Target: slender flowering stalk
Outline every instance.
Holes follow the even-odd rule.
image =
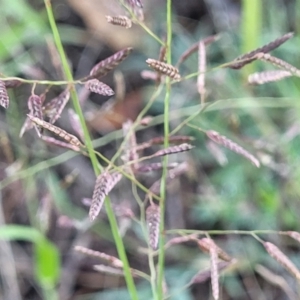
[[[146,62],[147,64],[156,71],[161,73],[177,81],[179,81],[181,78],[180,74],[178,69],[171,65],[154,59],[150,59],[150,58],[146,60]]]
[[[242,156],[243,156],[250,161],[257,167],[260,167],[260,164],[259,160],[242,147],[237,144],[231,140],[226,137],[221,135],[217,132],[212,130],[210,130],[206,132],[206,135],[213,141],[221,145]]]
[[[122,177],[123,176],[119,173],[110,173],[107,171],[102,172],[97,178],[92,198],[92,201],[91,206],[89,212],[90,220],[93,221],[98,215],[102,207],[105,198],[108,194],[121,179]]]
[[[272,71],[267,71],[254,73],[249,75],[248,78],[248,83],[251,84],[255,85],[259,85],[271,82],[279,81],[285,78],[293,76],[291,73],[291,72],[284,70],[270,70]]]
[[[91,79],[85,83],[85,87],[92,92],[102,95],[106,96],[110,96],[114,95],[114,91],[107,85],[97,79]]]
[[[95,65],[90,72],[90,76],[88,76],[82,79],[82,81],[86,81],[95,78],[99,79],[99,78],[104,76],[108,73],[115,68],[128,57],[128,55],[132,52],[133,48],[129,47],[124,49],[123,49]]]
[[[31,121],[35,123],[37,125],[42,127],[51,132],[52,132],[68,142],[69,143],[78,147],[82,147],[83,146],[79,140],[78,139],[78,138],[73,135],[70,134],[64,130],[52,124],[33,116],[29,115],[27,115]]]
[[[277,48],[288,40],[293,37],[294,33],[290,32],[263,46],[240,56],[234,60],[235,63],[229,65],[228,67],[234,69],[239,69],[246,65],[246,64],[251,62],[251,58],[255,57],[256,54],[261,53],[267,53]]]
[[[106,16],[107,22],[111,24],[121,26],[126,28],[127,29],[131,28],[132,26],[132,22],[128,17],[124,16]]]
[[[1,80],[0,81],[0,106],[5,107],[3,108],[7,109],[9,105],[9,99],[5,84],[5,82]]]
[[[151,203],[151,204],[146,210],[146,219],[148,230],[149,246],[154,250],[156,249],[158,245],[159,235],[160,213],[159,206],[153,203]]]

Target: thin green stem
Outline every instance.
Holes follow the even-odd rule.
[[[106,198],[105,205],[111,228],[120,259],[122,260],[124,267],[124,274],[128,289],[132,299],[137,300],[138,298],[136,289],[135,285],[130,269],[124,245],[121,237],[119,233],[118,228],[117,222],[112,209],[110,202],[108,198]],[[44,0],[50,25],[51,27],[54,39],[62,64],[65,76],[69,82],[74,82],[73,76],[68,64],[67,58],[62,44],[54,16],[50,0]],[[71,94],[72,100],[75,110],[79,117],[81,125],[83,129],[86,144],[95,174],[98,175],[102,168],[99,164],[92,143],[85,121],[80,105],[78,97],[73,83],[71,86]]]
[[[165,251],[164,247],[165,241],[165,236],[164,232],[165,228],[165,224],[164,215],[165,211],[166,191],[166,184],[167,170],[168,158],[166,155],[163,162],[163,168],[160,193],[161,193],[160,210],[160,228],[159,245],[158,270],[157,289],[158,299],[163,299],[163,289],[164,273]],[[171,84],[171,80],[168,76],[166,79],[166,93],[164,103],[164,146],[166,149],[169,145],[169,134],[170,130],[169,125],[169,110],[170,106]],[[171,5],[173,0],[167,0],[166,11],[167,9],[167,32],[166,53],[167,63],[171,65],[172,63],[172,54],[171,50],[172,38],[172,9]]]

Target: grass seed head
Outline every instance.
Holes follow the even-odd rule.
[[[97,178],[92,198],[92,201],[89,212],[89,216],[92,222],[96,217],[97,217],[102,207],[105,198],[108,194],[114,187],[122,177],[123,176],[119,173],[115,172],[114,173],[110,173],[107,171],[102,172]]]
[[[97,78],[97,79],[105,75],[109,72],[117,67],[120,63],[126,59],[128,55],[132,52],[133,48],[129,47],[119,51],[111,56],[103,60],[94,66],[90,72],[90,76],[86,77],[89,79],[93,78]]]
[[[27,115],[32,122],[39,126],[44,128],[49,131],[52,132],[74,146],[81,147],[82,145],[78,138],[73,135],[70,134],[64,130],[52,124],[33,116],[29,115]]]
[[[163,156],[168,155],[174,154],[182,152],[188,151],[194,148],[195,147],[191,145],[186,143],[184,143],[182,144],[173,146],[163,149],[160,150],[155,153],[154,156],[155,157]]]
[[[97,79],[91,79],[85,83],[85,87],[92,92],[102,95],[106,96],[110,96],[114,95],[114,91],[107,85]]]
[[[229,68],[235,69],[239,69],[256,59],[256,54],[261,53],[267,53],[277,48],[288,40],[293,37],[294,33],[290,32],[261,47],[251,51],[247,53],[240,56],[233,61],[237,63],[230,64]]]
[[[7,91],[5,84],[5,82],[1,80],[0,81],[0,106],[5,107],[3,108],[7,109],[9,105],[9,99]]]
[[[159,236],[160,216],[160,211],[159,206],[153,203],[146,209],[146,220],[148,229],[148,233],[149,245],[154,251],[157,248],[158,244]]]
[[[120,26],[125,28],[128,29],[132,27],[132,22],[128,17],[124,16],[106,16],[107,22],[111,24]]]
[[[151,60],[150,58],[146,60],[146,62],[150,67],[156,71],[161,73],[177,81],[178,81],[182,78],[181,77],[179,73],[179,70],[173,66],[169,64],[162,62],[158,60],[152,59]]]
[[[231,140],[215,131],[211,130],[205,132],[209,139],[223,146],[240,155],[244,157],[254,164],[256,167],[260,167],[260,163],[259,160],[246,150],[242,147]]]
[[[300,272],[294,264],[278,247],[273,244],[269,242],[264,242],[263,244],[266,250],[270,255],[272,257],[288,271],[298,280],[300,280]]]
[[[255,85],[259,85],[271,82],[279,81],[285,78],[293,76],[292,75],[289,71],[283,70],[271,70],[269,71],[259,72],[251,74],[248,77],[248,83],[251,84]]]

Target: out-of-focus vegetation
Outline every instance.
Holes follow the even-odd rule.
[[[260,86],[247,85],[247,74],[273,68],[259,60],[239,71],[216,67],[232,60],[241,54],[265,44],[290,31],[295,31],[295,37],[271,53],[300,68],[299,46],[300,42],[300,0],[249,0],[173,1],[172,21],[173,31],[172,50],[172,62],[176,63],[181,54],[194,43],[212,34],[220,34],[220,39],[207,48],[208,71],[206,75],[207,102],[212,104],[190,122],[195,126],[215,130],[243,145],[260,159],[261,167],[257,169],[242,157],[222,148],[228,161],[221,166],[211,153],[205,133],[184,125],[177,134],[193,136],[195,148],[187,154],[170,157],[170,161],[185,160],[189,165],[188,171],[169,185],[166,200],[166,230],[183,229],[215,231],[209,236],[239,262],[220,277],[220,299],[297,299],[298,281],[271,257],[253,235],[276,244],[299,269],[300,244],[288,237],[279,235],[279,231],[299,231],[300,197],[299,147],[300,141],[299,78],[289,78]],[[0,204],[0,299],[130,299],[123,277],[99,273],[93,270],[93,265],[98,263],[97,259],[80,255],[74,251],[74,245],[80,245],[116,256],[117,252],[105,212],[101,212],[97,221],[93,224],[87,219],[88,210],[81,200],[92,196],[95,178],[89,159],[73,152],[47,145],[38,139],[33,129],[19,139],[19,133],[28,113],[27,102],[32,87],[25,84],[9,92],[11,100],[9,110],[0,109]],[[134,120],[153,94],[154,84],[141,78],[140,72],[148,68],[145,62],[147,58],[158,58],[160,44],[137,24],[128,30],[107,24],[104,15],[123,14],[118,2],[95,0],[52,1],[60,35],[76,79],[86,75],[95,63],[128,45],[134,48],[133,54],[103,81],[114,88],[122,77],[126,88],[124,99],[116,103],[104,96],[90,95],[83,108],[96,148],[106,157],[111,158],[122,141],[121,125],[129,118]],[[3,0],[0,4],[0,71],[3,75],[42,80],[61,80],[63,76],[59,61],[55,61],[55,48],[44,5],[41,1]],[[202,252],[192,241],[168,248],[165,253],[165,276],[169,299],[212,299],[209,281],[184,288],[195,274],[209,266],[209,255]],[[172,86],[170,104],[170,132],[200,108],[195,76]],[[131,267],[149,273],[147,246],[137,222],[117,215],[120,229]],[[144,1],[145,23],[163,41],[166,35],[166,0]],[[111,194],[111,202],[125,210],[128,206],[138,216],[137,196],[144,197],[143,193],[124,179]],[[137,132],[138,143],[156,136],[163,136],[164,90],[147,113],[154,117],[150,126]],[[198,59],[196,52],[179,67],[182,77],[197,72]],[[135,279],[139,299],[152,299],[151,286],[145,279]],[[160,172],[138,178],[147,187],[161,177]],[[57,124],[73,134],[67,112],[63,113]],[[61,89],[55,86],[48,93],[54,97]],[[262,265],[274,274],[270,277],[260,269]],[[42,87],[37,87],[39,93],[43,92]],[[174,235],[166,234],[167,240]],[[276,282],[274,273],[280,280]]]

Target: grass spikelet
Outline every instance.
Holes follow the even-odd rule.
[[[220,299],[219,298],[219,272],[217,262],[218,264],[218,257],[216,245],[212,242],[210,245],[209,251],[210,255],[210,259],[211,277],[211,281],[213,298],[216,300]]]
[[[15,88],[20,86],[22,83],[23,82],[17,79],[11,79],[13,80],[8,80],[4,81],[5,86],[7,89],[11,88]]]
[[[51,132],[52,132],[63,139],[69,143],[78,147],[79,147],[83,146],[77,137],[68,133],[64,130],[60,128],[45,121],[33,116],[29,115],[27,115],[31,121],[37,125],[42,127]]]
[[[173,146],[163,149],[160,150],[155,153],[154,153],[153,157],[157,157],[162,156],[174,154],[182,152],[188,151],[194,148],[191,144],[185,143],[179,145]]]
[[[276,57],[272,56],[269,54],[263,54],[259,56],[259,59],[263,61],[268,62],[274,65],[275,66],[280,68],[291,73],[293,75],[300,77],[300,70],[283,60]]]
[[[87,81],[85,85],[86,88],[92,92],[102,95],[106,96],[110,96],[114,95],[114,91],[107,85],[97,79],[92,79],[88,81]]]
[[[0,106],[5,107],[3,108],[7,109],[9,105],[9,97],[6,89],[5,82],[1,80],[0,81]]]
[[[214,247],[216,250],[219,258],[223,260],[228,262],[232,261],[232,256],[231,258],[228,254],[215,244],[213,240],[206,238],[202,238],[197,241],[198,245],[199,248],[204,252],[208,253],[213,244],[214,244]]]
[[[293,37],[294,33],[290,32],[261,47],[240,56],[233,61],[237,63],[230,64],[229,68],[235,69],[239,69],[256,59],[255,56],[259,53],[267,53],[277,48],[281,45],[288,40]],[[251,59],[253,60],[250,59],[253,58],[255,59]]]
[[[212,130],[210,130],[206,132],[206,134],[208,137],[208,138],[217,143],[244,157],[254,164],[256,167],[260,167],[260,163],[256,157],[255,157],[245,149],[226,137],[221,135],[217,132]]]
[[[161,73],[177,81],[179,81],[181,78],[178,69],[171,65],[154,59],[150,59],[150,58],[146,60],[146,62],[150,67],[156,71]]]
[[[292,75],[289,71],[281,70],[270,70],[272,71],[267,71],[254,73],[249,75],[248,78],[248,83],[251,84],[255,85],[259,85],[271,82],[279,81],[285,78],[293,76]]]
[[[132,52],[133,48],[129,47],[124,49],[123,49],[95,65],[90,72],[90,76],[88,76],[83,80],[88,80],[93,78],[97,78],[98,79],[106,74],[118,66],[121,62],[125,60],[130,53]]]
[[[75,250],[89,256],[96,257],[103,260],[113,266],[117,268],[123,268],[123,264],[121,260],[115,257],[102,252],[96,251],[93,250],[85,247],[79,246],[75,246]]]
[[[197,86],[198,92],[201,96],[201,99],[204,99],[206,91],[205,86],[205,81],[206,63],[206,50],[204,42],[200,41],[199,43],[198,50],[198,70],[199,74],[197,80]]]
[[[144,173],[151,172],[163,169],[163,164],[159,162],[157,163],[151,163],[143,165],[138,166],[135,170],[135,172],[140,173]],[[178,163],[172,163],[167,165],[167,169],[171,169],[176,167],[177,165],[178,167]]]
[[[89,213],[90,220],[93,221],[98,215],[102,207],[105,198],[122,177],[123,176],[119,173],[115,172],[116,173],[110,173],[107,171],[102,172],[97,178],[92,198],[92,201]]]
[[[69,88],[67,88],[56,97],[54,98],[43,107],[45,115],[49,117],[49,123],[54,124],[61,115],[62,112],[64,108],[68,102],[70,98],[70,93]]]
[[[160,213],[159,206],[153,203],[151,203],[151,204],[146,210],[146,220],[148,231],[149,246],[154,250],[156,249],[158,245],[159,235],[160,215]]]
[[[113,25],[121,26],[122,27],[126,27],[124,28],[128,29],[132,27],[132,22],[128,17],[124,16],[106,16],[107,22]]]
[[[182,63],[190,56],[195,52],[198,51],[199,47],[199,42],[198,42],[194,44],[183,53],[180,57],[176,65],[177,66],[178,66]],[[219,38],[219,36],[217,35],[213,35],[205,38],[200,41],[201,42],[206,46],[212,43],[213,42],[217,41]]]
[[[288,271],[298,280],[300,280],[300,272],[294,264],[278,247],[273,244],[269,242],[264,242],[263,244],[266,250],[270,255],[272,257]]]
[[[72,144],[66,143],[62,141],[56,139],[52,137],[46,136],[41,136],[41,139],[45,141],[46,143],[63,148],[69,149],[74,151],[76,152],[80,152],[80,147]]]

